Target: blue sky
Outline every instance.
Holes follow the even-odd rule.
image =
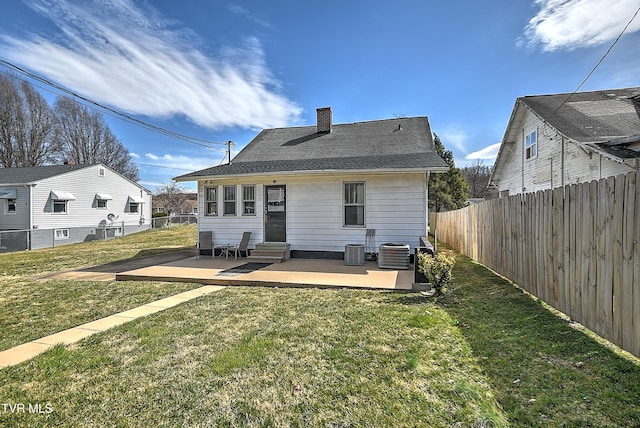
[[[640,7],[640,0],[499,0],[434,2],[421,0],[372,1],[367,0],[308,2],[295,1],[129,0],[16,0],[4,4],[0,20],[0,58],[86,97],[154,125],[189,136],[215,142],[234,141],[236,153],[263,128],[315,124],[315,108],[332,106],[334,123],[346,123],[403,116],[428,116],[432,128],[462,167],[482,158],[485,164],[492,165],[517,96],[572,92],[595,66]],[[185,172],[216,165],[222,160],[223,151],[173,139],[108,115],[104,117],[139,165],[142,184],[152,189]],[[639,15],[581,90],[640,86],[640,19]],[[52,99],[59,92],[38,83],[46,97]],[[0,72],[11,71],[0,65]]]

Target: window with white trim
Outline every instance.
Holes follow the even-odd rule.
[[[68,211],[68,205],[67,207],[68,201],[66,200],[54,200],[52,201],[53,209],[53,213],[60,214],[66,214]]]
[[[134,213],[132,214],[139,213],[139,206],[140,204],[136,202],[129,202],[129,213]]]
[[[106,209],[107,207],[107,200],[105,199],[96,199],[96,207],[100,209]]]
[[[242,215],[255,215],[255,185],[242,185],[243,193],[243,198],[242,200],[243,208]]]
[[[205,216],[218,216],[217,199],[217,187],[205,187]]]
[[[365,223],[365,182],[345,182],[343,191],[344,195],[343,201],[343,217],[344,226],[353,226],[364,227]]]
[[[534,158],[537,157],[537,130],[533,130],[532,132],[526,135],[525,140],[525,155],[526,159]]]
[[[223,186],[223,196],[224,206],[223,204],[224,211],[224,215],[235,216],[236,214],[236,186]]]
[[[69,229],[55,229],[54,232],[55,236],[54,234],[56,240],[65,239],[69,239],[69,233],[70,233]]]
[[[9,215],[13,215],[16,214],[16,199],[12,198],[8,198],[10,199],[5,199],[5,208],[4,213]]]

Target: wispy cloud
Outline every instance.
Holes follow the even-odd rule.
[[[497,143],[488,146],[481,149],[468,154],[466,157],[467,160],[490,159],[496,159],[501,143]]]
[[[263,20],[258,18],[246,9],[238,4],[231,3],[227,5],[227,9],[236,15],[241,16],[255,23],[267,28],[272,28],[273,25]]]
[[[215,57],[199,47],[201,43],[190,30],[161,16],[158,12],[148,7],[141,9],[130,0],[32,0],[28,3],[35,10],[55,23],[59,30],[56,34],[32,34],[24,39],[8,35],[0,35],[0,50],[5,58],[40,74],[81,94],[129,113],[162,118],[182,116],[198,125],[209,128],[239,127],[246,128],[276,127],[297,122],[302,109],[278,91],[280,86],[266,66],[263,51],[257,38],[248,38],[240,46],[226,47]]]
[[[596,46],[616,38],[632,17],[639,6],[637,0],[536,0],[535,3],[540,7],[540,11],[530,20],[525,30],[524,38],[519,43],[526,43],[531,46],[541,46],[544,51],[554,51],[560,49],[572,50],[577,48]],[[626,33],[630,33],[640,30],[640,15],[629,26]]]
[[[443,144],[445,148],[450,149],[455,148],[457,152],[464,154],[467,152],[466,143],[469,137],[467,131],[455,126],[449,126],[444,129],[439,135]]]

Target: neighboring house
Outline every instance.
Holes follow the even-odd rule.
[[[311,256],[342,257],[346,244],[365,244],[367,229],[374,229],[376,245],[392,242],[419,246],[419,237],[427,234],[428,181],[430,173],[448,171],[447,165],[434,148],[428,117],[402,118],[333,125],[331,108],[317,109],[317,126],[264,129],[229,163],[180,176],[175,181],[198,181],[199,213],[198,223],[201,231],[212,230],[214,243],[238,243],[244,231],[251,232],[250,248],[262,242],[285,242],[290,244],[293,257]]]
[[[104,238],[109,236],[127,234],[149,228],[151,216],[151,192],[102,164],[92,165],[70,165],[63,165],[15,168],[0,168],[0,231],[15,230],[26,230],[31,232],[27,248],[33,249],[58,245]],[[2,234],[5,240],[10,234],[6,233]]]
[[[517,99],[496,159],[490,180],[490,185],[496,186],[502,196],[506,195],[543,190],[580,182],[585,182],[638,170],[640,163],[640,87],[586,92],[522,97]]]

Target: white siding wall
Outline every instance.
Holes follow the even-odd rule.
[[[101,221],[107,221],[107,214],[112,213],[118,217],[113,224],[121,226],[122,222],[129,225],[138,224],[142,215],[146,224],[150,224],[151,214],[151,194],[144,190],[139,186],[107,168],[97,165],[73,171],[40,181],[34,188],[33,203],[33,224],[39,228],[92,227],[98,227]],[[54,214],[50,193],[53,189],[72,193],[76,199],[68,201],[66,214]],[[129,213],[127,201],[130,195],[145,198],[145,203],[140,205],[139,213]],[[107,202],[107,208],[97,208],[95,199],[96,193],[107,193],[114,198]],[[99,175],[99,168],[104,168],[104,176]]]
[[[24,230],[29,228],[29,188],[24,186],[0,186],[4,189],[12,189],[16,190],[16,210],[15,214],[5,214],[7,201],[4,199],[0,199],[0,230],[7,229]]]
[[[283,184],[287,186],[287,242],[291,244],[292,250],[313,251],[344,251],[345,244],[365,244],[366,228],[376,229],[376,243],[399,242],[409,244],[413,247],[419,244],[419,237],[426,235],[426,173],[398,174],[387,174],[317,175],[276,177],[210,181],[207,185],[203,180],[198,183],[199,209],[199,230],[213,230],[214,244],[238,243],[244,230],[252,232],[250,248],[263,241],[264,185]],[[344,181],[366,182],[365,227],[343,227],[342,196]],[[222,211],[222,185],[236,185],[238,198],[237,205],[238,216],[205,216],[204,187],[218,186],[218,208]],[[256,184],[256,216],[241,216],[241,184]]]
[[[522,193],[523,185],[527,193],[575,183],[589,181],[629,172],[632,168],[627,165],[613,161],[595,153],[590,154],[574,143],[564,139],[564,153],[561,136],[556,133],[555,129],[539,120],[537,116],[525,108],[523,126],[518,132],[518,138],[512,149],[505,152],[505,164],[508,165],[498,186],[500,191],[508,190],[510,194]],[[537,130],[538,144],[536,158],[525,159],[525,137],[533,130]],[[564,174],[562,170],[562,158],[564,154]]]

